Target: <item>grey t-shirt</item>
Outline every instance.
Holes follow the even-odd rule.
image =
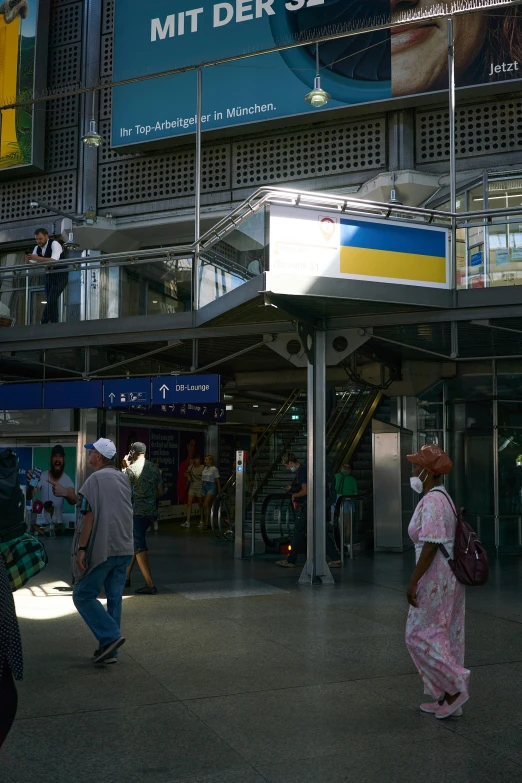
[[[128,478],[115,468],[108,466],[93,473],[81,487],[80,493],[89,505],[85,510],[93,511],[94,519],[93,531],[89,541],[86,555],[87,573],[112,556],[125,556],[134,554],[133,537],[133,513],[131,499],[131,487]],[[76,565],[76,554],[82,527],[81,521],[74,538],[72,551],[73,561],[73,574],[76,581],[85,575],[80,573]]]

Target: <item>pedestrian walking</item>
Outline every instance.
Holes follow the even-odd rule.
[[[134,553],[127,571],[125,586],[130,586],[131,573],[136,561],[146,582],[144,586],[135,590],[135,594],[150,595],[157,595],[157,589],[154,584],[149,566],[146,533],[149,527],[156,522],[158,514],[156,504],[157,498],[163,494],[162,478],[158,465],[146,459],[146,445],[141,442],[134,442],[131,446],[130,452],[122,461],[123,472],[128,476],[134,492],[133,503],[133,527]]]
[[[115,464],[116,448],[111,440],[100,438],[95,443],[84,446],[89,450],[88,462],[94,472],[81,487],[81,521],[74,539],[72,552],[74,585],[73,590],[73,601],[78,611],[98,641],[98,647],[92,658],[94,663],[116,663],[117,650],[126,640],[121,634],[122,597],[125,584],[127,568],[133,555],[133,521],[131,497],[132,491],[129,479],[117,469]],[[104,588],[107,601],[107,611],[99,601],[98,596]]]
[[[210,529],[210,516],[212,505],[217,494],[221,492],[220,474],[218,469],[215,465],[213,456],[207,455],[204,459],[204,468],[202,472],[202,489],[201,493],[203,498],[204,510],[204,524],[200,523],[198,527],[205,529]]]
[[[435,714],[439,720],[462,714],[462,707],[469,697],[468,693],[470,672],[464,666],[465,632],[465,587],[457,579],[440,549],[443,544],[451,559],[453,557],[457,517],[456,509],[448,493],[441,483],[441,477],[451,471],[452,463],[448,455],[437,446],[424,446],[420,451],[407,457],[413,464],[411,483],[412,489],[423,496],[414,513],[408,529],[409,535],[415,546],[416,564],[407,592],[407,598],[410,605],[406,629],[406,645],[423,681],[425,694],[432,700],[421,705],[421,711]]]
[[[199,503],[200,520],[199,527],[203,527],[204,523],[203,496],[202,498],[203,484],[203,476],[204,466],[201,460],[201,456],[196,454],[194,457],[193,462],[186,474],[187,481],[189,482],[187,508],[187,518],[185,523],[180,526],[184,528],[190,528],[191,522],[192,506],[195,500]]]
[[[17,711],[18,699],[15,680],[21,680],[23,676],[23,664],[21,638],[10,584],[4,560],[0,553],[0,749],[3,744],[13,724]]]

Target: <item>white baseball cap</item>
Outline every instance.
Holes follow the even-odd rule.
[[[100,438],[94,443],[85,445],[84,448],[89,449],[93,449],[99,452],[103,456],[108,459],[112,459],[115,455],[117,450],[115,445],[112,440],[104,438]]]

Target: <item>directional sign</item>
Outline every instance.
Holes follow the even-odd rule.
[[[22,384],[0,385],[0,410],[29,410],[42,408],[42,383],[36,383],[32,384]]]
[[[152,377],[152,404],[200,403],[216,403],[220,401],[220,375],[195,375],[181,376]]]
[[[150,378],[135,378],[137,379],[105,380],[103,383],[103,405],[106,407],[123,407],[149,405],[151,401],[150,386]]]
[[[44,384],[44,398],[43,407],[47,409],[74,408],[98,408],[102,406],[102,399],[103,395],[102,386],[102,381],[78,381],[76,382],[53,382]]]

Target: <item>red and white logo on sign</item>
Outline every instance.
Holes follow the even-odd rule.
[[[333,238],[335,231],[337,221],[331,217],[320,217],[319,220],[321,231],[325,240],[329,241]]]

